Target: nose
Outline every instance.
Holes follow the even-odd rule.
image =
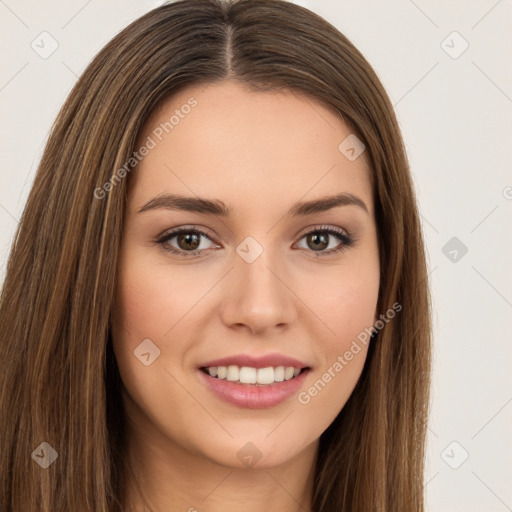
[[[235,260],[234,267],[225,283],[223,306],[221,316],[225,326],[241,330],[246,329],[254,335],[263,334],[276,329],[281,330],[291,326],[297,318],[296,302],[297,298],[293,291],[293,283],[288,283],[287,274],[277,262],[275,258],[271,258],[269,251],[265,250],[253,263],[248,263],[237,255]]]

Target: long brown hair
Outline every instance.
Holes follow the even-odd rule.
[[[431,349],[430,305],[423,240],[409,166],[393,108],[374,71],[358,50],[333,25],[306,9],[283,0],[184,0],[161,6],[130,24],[98,53],[78,81],[55,120],[12,246],[0,306],[0,510],[7,512],[47,511],[120,511],[123,500],[124,420],[119,391],[120,379],[112,348],[111,331],[117,265],[129,175],[105,192],[104,184],[113,180],[131,156],[142,125],[159,102],[186,86],[231,79],[257,90],[290,89],[333,107],[364,143],[371,172],[380,254],[381,274],[378,307],[381,314],[398,302],[403,308],[372,340],[361,378],[342,411],[321,437],[312,504],[314,512],[423,511],[424,450],[429,400]],[[45,469],[35,459],[52,454],[45,442],[55,450],[58,458]]]

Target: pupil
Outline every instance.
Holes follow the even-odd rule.
[[[308,242],[309,242],[311,241],[313,245],[320,243],[320,247],[315,247],[318,249],[325,249],[328,245],[327,236],[324,234],[313,234],[308,237],[309,238]],[[322,238],[322,241],[317,241]]]
[[[185,249],[189,249],[196,250],[199,245],[199,238],[197,234],[180,234],[178,237],[178,243],[181,248]],[[187,244],[192,244],[192,247],[188,246],[183,247],[181,243],[183,241]]]

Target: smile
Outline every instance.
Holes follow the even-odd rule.
[[[306,378],[311,370],[309,367],[305,368],[285,367],[281,366],[260,368],[248,367],[240,367],[233,365],[226,366],[202,367],[196,373],[200,379],[215,396],[223,401],[240,408],[257,409],[269,408],[279,405],[298,393],[303,386]]]
[[[231,365],[227,366],[214,366],[200,369],[212,377],[219,379],[242,384],[271,385],[277,382],[281,382],[290,380],[299,375],[306,368],[302,369],[291,366],[282,366],[259,368],[244,366],[240,367],[236,365]]]

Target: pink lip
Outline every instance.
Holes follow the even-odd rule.
[[[210,390],[220,398],[230,403],[239,407],[257,409],[268,408],[278,405],[297,393],[303,384],[310,370],[303,370],[298,376],[287,381],[279,382],[269,385],[255,385],[243,384],[216,378],[209,375],[201,370],[196,371],[200,377]],[[294,366],[296,365],[290,364],[286,366]]]
[[[204,368],[216,366],[224,366],[235,365],[240,367],[244,366],[248,367],[259,368],[283,366],[287,367],[292,366],[301,369],[310,366],[296,359],[279,354],[269,354],[258,357],[251,356],[247,354],[239,354],[218,359],[199,365],[199,368]]]

